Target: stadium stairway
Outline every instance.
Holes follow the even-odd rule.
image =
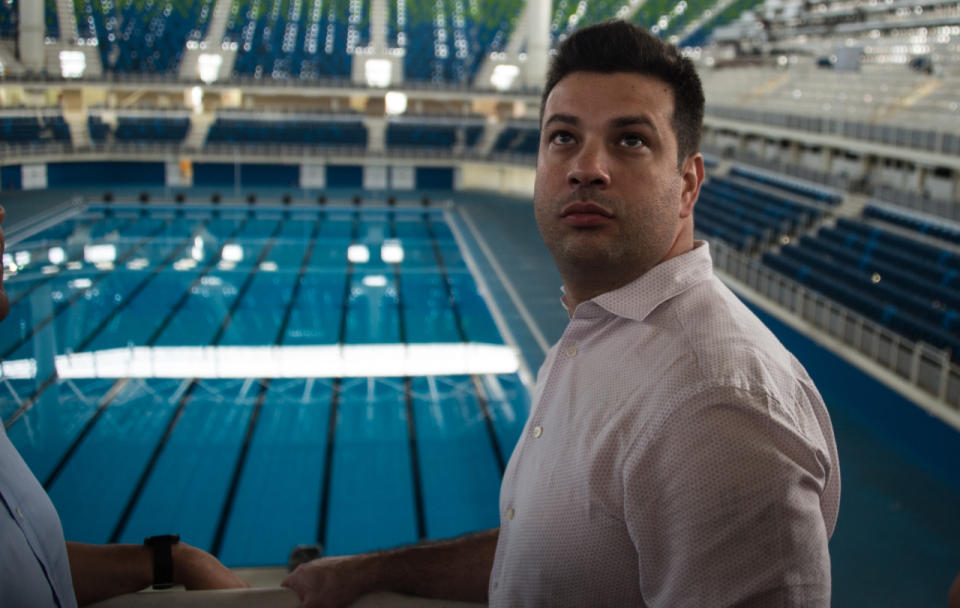
[[[211,125],[216,121],[216,114],[212,112],[204,112],[199,114],[191,114],[190,127],[184,142],[185,147],[190,150],[198,150],[202,149],[206,141]]]
[[[61,40],[67,42],[71,42],[77,40],[77,25],[74,4],[74,0],[56,0],[56,8]]]

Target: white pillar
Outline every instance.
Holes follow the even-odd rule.
[[[527,86],[537,88],[542,87],[545,81],[548,62],[548,55],[550,47],[550,24],[551,0],[529,0],[529,12],[527,47],[527,60],[524,72],[524,81]]]
[[[39,1],[20,1],[19,6],[19,22],[18,45],[19,58],[27,72],[37,73],[42,71],[44,63],[44,3]]]

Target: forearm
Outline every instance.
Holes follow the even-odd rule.
[[[377,591],[392,591],[419,597],[478,602],[485,602],[487,598],[487,587],[497,544],[498,528],[446,541],[425,543],[393,550],[357,555],[324,558],[300,565],[282,584],[295,590],[304,607],[323,606],[348,606],[360,596]]]
[[[450,540],[422,544],[372,555],[379,563],[379,577],[382,588],[414,596],[486,603],[489,578],[493,563],[499,532],[498,528]]]
[[[67,549],[74,589],[79,604],[83,605],[118,595],[138,591],[153,583],[153,561],[151,549],[142,545],[125,544],[101,545],[67,542]]]
[[[66,542],[74,588],[78,603],[82,605],[143,589],[154,584],[153,549],[142,545],[124,544],[96,545]],[[207,552],[183,542],[171,545],[172,569],[172,582],[190,589],[213,589],[242,588],[248,585]]]

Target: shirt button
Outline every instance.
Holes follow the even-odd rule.
[[[578,352],[578,350],[576,346],[575,345],[571,345],[567,347],[566,352],[568,356],[572,358],[576,356]]]
[[[543,431],[542,427],[540,426],[535,426],[532,432],[534,438],[538,438],[542,435]]]
[[[511,507],[507,509],[506,514],[508,520],[513,520],[515,513],[515,509]]]

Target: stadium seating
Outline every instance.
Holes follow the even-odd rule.
[[[877,219],[895,225],[906,228],[960,245],[960,229],[904,213],[898,212],[888,208],[869,205],[864,210],[864,217]]]
[[[954,359],[960,359],[960,254],[852,219],[839,218],[835,227],[822,227],[815,236],[801,236],[796,243],[783,247],[779,253],[767,252],[763,257],[764,264],[823,294],[910,339],[923,341],[939,348],[952,349]],[[864,218],[879,219],[913,230],[929,233],[933,226],[920,220],[873,206],[864,211]],[[950,235],[949,227],[943,226],[943,235]]]
[[[536,155],[538,151],[540,134],[539,129],[535,126],[524,127],[512,125],[508,125],[499,135],[494,145],[493,149],[493,153],[513,154]]]
[[[843,198],[837,193],[824,190],[782,175],[772,175],[768,173],[764,173],[741,166],[731,167],[730,175],[748,179],[763,184],[769,185],[813,200],[831,205],[839,205]]]
[[[147,118],[125,117],[119,117],[114,135],[116,141],[142,141],[167,142],[174,143],[183,141],[189,129],[190,121],[188,117],[153,117]]]
[[[238,51],[234,69],[235,74],[242,77],[311,79],[320,78],[350,78],[351,56],[355,47],[368,45],[369,39],[369,3],[319,0],[285,3],[286,11],[281,10],[281,3],[268,4],[251,0],[234,0],[223,41],[237,44]]]
[[[388,147],[395,148],[411,147],[424,148],[443,148],[452,149],[458,141],[458,131],[460,142],[467,148],[474,146],[482,133],[483,129],[482,125],[437,124],[433,123],[404,121],[405,122],[392,122],[388,124],[386,132],[386,142]]]
[[[58,39],[60,36],[60,29],[56,6],[56,0],[45,0],[45,25],[46,37],[53,39]]]
[[[37,145],[54,142],[70,142],[69,128],[61,115],[47,116],[6,116],[0,117],[0,142],[14,144],[32,144]]]
[[[459,3],[448,0],[437,2],[426,0],[412,0],[404,3],[406,11],[401,23],[400,15],[392,9],[387,39],[406,49],[404,61],[404,77],[409,81],[443,82],[466,86],[471,84],[479,68],[490,53],[502,51],[512,34],[518,18],[522,12],[523,3],[519,0],[499,0],[482,4],[476,3]]]
[[[0,38],[16,38],[18,29],[17,28],[18,21],[17,8],[15,4],[4,2],[0,2]]]
[[[91,0],[76,0],[75,5],[76,17],[82,37],[96,39],[105,70],[124,73],[175,73],[188,40],[197,41],[203,39],[216,0],[182,0],[144,3],[131,0],[120,0],[108,3]]]
[[[207,139],[207,144],[221,143],[254,144],[272,143],[281,144],[331,146],[365,146],[367,142],[367,132],[361,121],[323,120],[261,120],[249,118],[229,118],[219,117],[211,127]]]

